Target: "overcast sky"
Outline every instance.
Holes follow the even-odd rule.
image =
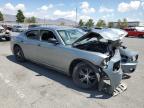
[[[77,7],[78,13],[78,20],[81,19],[86,20],[90,18],[94,19],[96,21],[101,18],[107,21],[116,21],[119,19],[127,18],[130,21],[144,21],[144,0],[0,0],[0,11],[1,11],[6,14],[13,14],[15,15],[17,10],[19,9],[23,10],[24,13],[26,17],[35,16],[41,18],[55,19],[58,18],[65,18],[73,20],[75,20],[76,13],[75,11]]]

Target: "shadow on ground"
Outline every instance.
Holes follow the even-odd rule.
[[[44,66],[38,65],[32,62],[28,61],[24,63],[18,63],[15,59],[13,55],[9,55],[11,56],[7,56],[7,59],[13,62],[21,65],[37,73],[36,77],[37,75],[37,77],[42,76],[44,76],[57,82],[67,87],[77,91],[89,94],[90,95],[86,98],[94,98],[103,99],[107,99],[111,97],[111,96],[102,92],[98,92],[96,87],[88,90],[81,89],[79,88],[73,83],[72,78],[60,73],[61,72],[58,72],[54,70],[48,68]]]

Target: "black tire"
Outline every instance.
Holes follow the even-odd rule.
[[[95,86],[99,87],[97,85],[99,81],[100,77],[99,73],[95,72],[99,70],[95,70],[91,67],[93,66],[88,65],[87,63],[81,62],[79,63],[74,67],[72,77],[75,84],[79,87],[85,89],[89,89]]]
[[[8,41],[10,41],[10,37],[6,37],[4,38]]]
[[[14,49],[14,53],[15,59],[19,62],[24,62],[25,60],[24,54],[22,50],[19,46],[15,46]]]

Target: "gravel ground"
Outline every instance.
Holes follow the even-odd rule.
[[[10,43],[5,41],[0,40],[0,97],[0,108],[95,108],[93,107],[102,108],[144,108],[144,72],[143,74],[144,68],[144,39],[130,38],[125,38],[123,43],[131,49],[138,51],[140,55],[139,60],[138,68],[137,69],[134,73],[130,74],[131,78],[123,80],[128,85],[128,89],[126,91],[119,95],[115,97],[111,97],[103,93],[99,92],[96,91],[96,89],[88,90],[83,90],[76,87],[73,83],[71,78],[57,72],[35,64],[30,62],[28,62],[20,64],[16,62],[11,52],[10,47]]]

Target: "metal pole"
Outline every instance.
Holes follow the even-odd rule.
[[[75,26],[77,26],[77,7],[76,10],[76,17]]]
[[[44,17],[44,26],[45,24],[45,15]]]

